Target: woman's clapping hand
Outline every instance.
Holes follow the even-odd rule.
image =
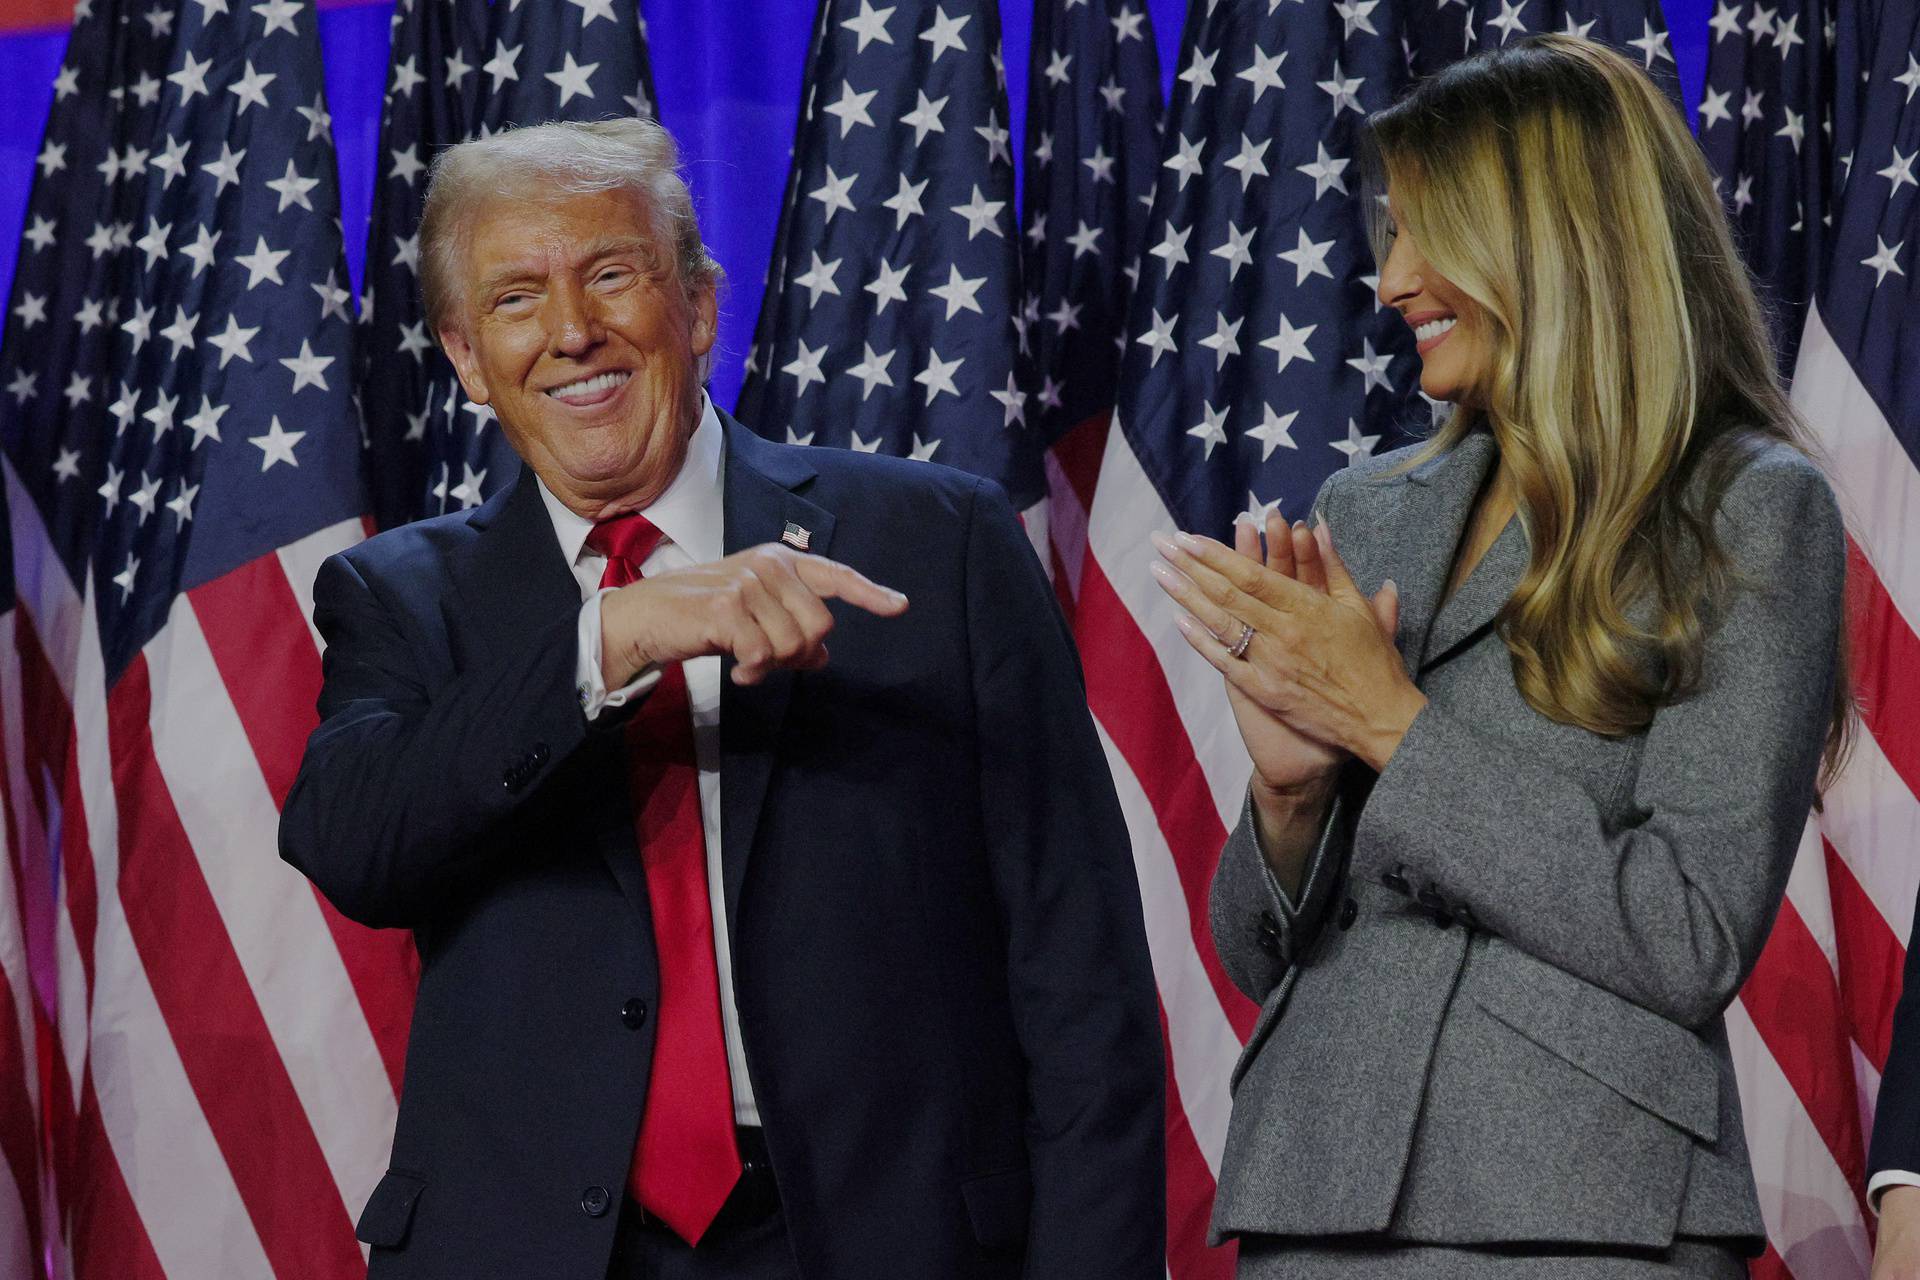
[[[1269,518],[1266,556],[1262,556],[1250,522],[1237,528],[1235,548],[1194,534],[1153,535],[1163,561],[1152,566],[1158,583],[1186,612],[1178,622],[1187,641],[1225,676],[1234,711],[1260,781],[1275,789],[1302,786],[1329,775],[1345,751],[1381,769],[1426,701],[1407,673],[1393,641],[1398,611],[1398,591],[1390,581],[1371,600],[1358,589],[1337,553],[1324,523],[1310,531],[1299,523],[1289,530],[1277,515]],[[1254,634],[1239,658],[1231,654],[1245,624]]]

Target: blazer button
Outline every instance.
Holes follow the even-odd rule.
[[[604,1186],[594,1185],[585,1189],[580,1198],[580,1205],[583,1212],[591,1217],[597,1218],[603,1216],[607,1213],[611,1203],[611,1196]]]
[[[638,1030],[646,1020],[648,1009],[645,1001],[637,998],[626,1000],[621,1009],[621,1018],[625,1026],[632,1030]]]
[[[1256,944],[1265,952],[1271,956],[1278,957],[1280,950],[1280,936],[1278,922],[1270,911],[1262,911],[1259,916],[1256,932]]]
[[[536,742],[530,752],[528,758],[529,763],[535,768],[542,766],[550,759],[550,751],[548,745],[543,742]]]
[[[1349,930],[1357,918],[1358,911],[1357,902],[1350,897],[1344,901],[1338,921],[1338,926],[1341,931]]]
[[[1430,884],[1421,889],[1417,899],[1421,905],[1437,913],[1446,911],[1449,905],[1446,899]]]
[[[502,774],[502,785],[511,792],[519,790],[524,783],[524,778],[518,767],[514,766],[504,770]]]
[[[1384,886],[1397,893],[1410,896],[1412,892],[1411,884],[1402,873],[1402,868],[1396,866],[1395,870],[1384,873],[1381,877],[1381,882]]]

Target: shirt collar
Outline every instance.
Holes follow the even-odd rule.
[[[724,510],[722,480],[724,460],[724,433],[709,395],[702,390],[702,417],[691,438],[680,470],[663,494],[641,512],[662,531],[665,540],[680,546],[696,564],[720,559],[724,553]],[[536,476],[540,494],[562,552],[569,566],[577,562],[594,523],[565,506]]]

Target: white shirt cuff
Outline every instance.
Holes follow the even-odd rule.
[[[1892,1169],[1879,1171],[1870,1179],[1867,1190],[1868,1203],[1874,1213],[1878,1216],[1880,1195],[1885,1189],[1895,1186],[1920,1186],[1920,1174],[1903,1170]]]
[[[601,588],[584,602],[578,615],[577,636],[576,690],[583,713],[588,721],[595,721],[605,710],[623,707],[652,689],[661,677],[659,666],[650,666],[621,688],[611,691],[606,690],[602,668],[601,601],[612,588]]]

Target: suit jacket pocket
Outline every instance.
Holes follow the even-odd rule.
[[[1720,1077],[1712,1051],[1689,1029],[1494,939],[1486,962],[1473,967],[1471,987],[1474,1001],[1496,1020],[1639,1106],[1710,1146],[1718,1138]]]
[[[1026,1167],[975,1178],[962,1182],[960,1188],[974,1234],[981,1245],[994,1250],[1020,1247],[1027,1238],[1032,1196],[1031,1175]]]
[[[382,1178],[365,1206],[356,1228],[356,1236],[362,1242],[380,1247],[398,1248],[404,1243],[418,1198],[425,1186],[425,1179],[415,1174],[390,1169]]]

